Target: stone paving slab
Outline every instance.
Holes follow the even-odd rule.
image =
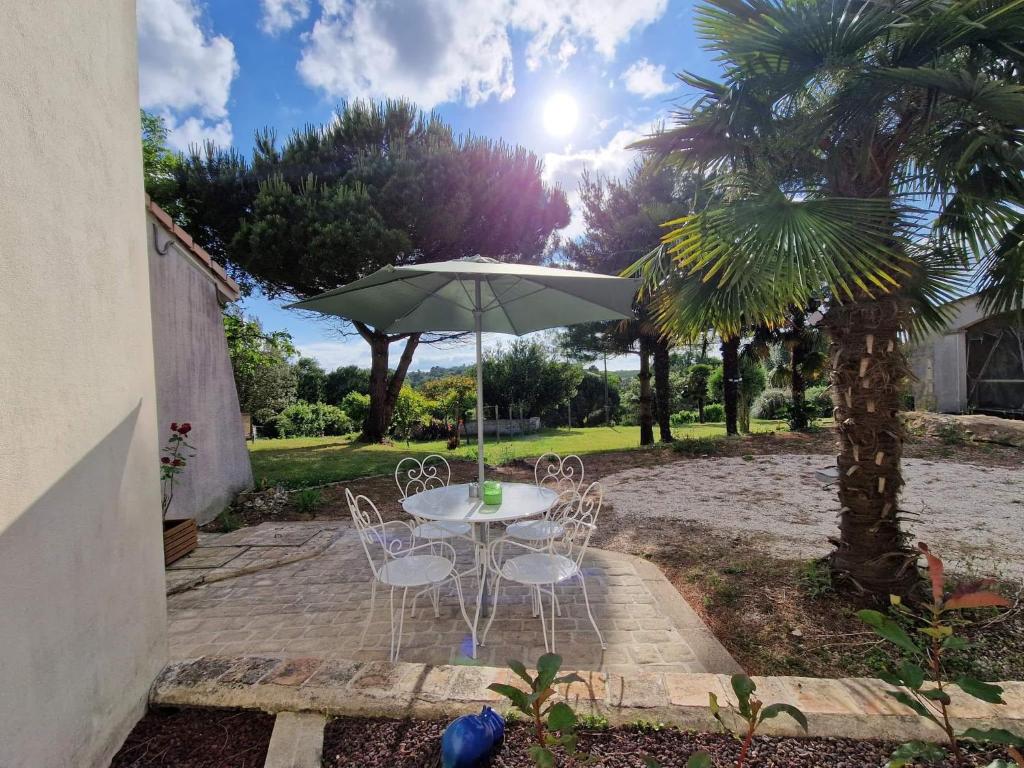
[[[257,708],[269,712],[311,712],[326,716],[354,716],[446,718],[478,711],[483,704],[495,705],[498,697],[486,687],[492,683],[515,682],[508,669],[482,666],[433,666],[416,663],[307,658],[300,661],[280,659],[258,679],[251,670],[266,668],[267,658],[192,658],[169,664],[151,690],[151,703],[161,705]],[[736,705],[728,675],[676,673],[646,668],[633,677],[589,671],[578,672],[586,682],[559,687],[555,697],[568,701],[579,711],[601,713],[614,725],[626,724],[640,718],[691,729],[716,730],[708,705],[708,692],[714,692],[722,704]],[[889,687],[881,680],[783,677],[754,677],[764,703],[789,703],[800,707],[809,720],[808,735],[857,738],[942,740],[943,733],[932,723],[907,711],[884,693]],[[1003,682],[1005,705],[992,705],[952,692],[955,728],[1003,728],[1019,732],[1024,724],[1024,682]],[[767,734],[798,736],[804,732],[787,717],[768,720],[761,729]]]
[[[264,765],[264,768],[320,768],[322,757],[324,728],[326,724],[326,718],[323,714],[283,712],[277,715]]]
[[[354,659],[362,661],[388,660],[390,643],[388,591],[380,588],[374,614],[370,614],[370,569],[356,532],[345,522],[324,530],[311,523],[265,524],[247,531],[241,530],[210,541],[212,552],[258,540],[266,544],[247,548],[224,566],[208,570],[205,584],[168,597],[170,657],[260,655]],[[742,670],[655,565],[630,555],[592,549],[583,564],[593,613],[608,646],[603,650],[588,618],[579,583],[556,586],[562,616],[556,617],[556,650],[574,667],[630,676],[639,667],[655,667],[664,671],[734,673]],[[471,661],[473,646],[470,631],[459,610],[456,590],[450,583],[441,593],[438,619],[424,598],[414,616],[407,607],[401,651],[401,660],[438,665]],[[533,617],[528,589],[507,583],[502,586],[487,644],[477,648],[477,662],[501,666],[512,658],[530,661],[545,653],[541,622]],[[262,565],[305,550],[321,554],[268,570]],[[472,616],[477,590],[476,576],[462,578],[468,613]],[[306,542],[298,547],[270,546],[269,542],[283,539]],[[468,543],[460,547],[460,565],[473,559]],[[359,640],[368,615],[370,621],[365,643],[360,648]],[[301,528],[294,537],[287,533],[290,525]]]
[[[273,568],[310,558],[323,552],[337,537],[344,524],[338,521],[325,521],[316,523],[266,523],[225,534],[201,532],[197,549],[168,567],[165,573],[167,594],[171,595],[186,591],[201,585]]]

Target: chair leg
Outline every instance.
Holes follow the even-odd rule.
[[[439,605],[439,592],[440,588],[439,584],[435,585],[432,591],[432,597],[434,612],[434,618],[440,618]]]
[[[497,612],[498,598],[502,576],[497,572],[491,593],[494,597],[494,603],[492,606],[490,615],[481,637],[480,644],[481,646],[485,644],[487,635],[493,622]],[[479,601],[478,603],[478,614],[479,612]],[[482,593],[482,583],[481,585],[481,595]]]
[[[375,600],[377,588],[377,582],[375,578],[371,583],[371,603],[364,625],[359,644],[359,650],[364,647],[365,640],[373,615],[375,608]]]
[[[551,590],[552,607],[551,612],[551,652],[555,653],[555,622],[556,608],[557,610],[558,616],[561,616],[555,589],[555,584],[551,583]]]
[[[602,649],[607,649],[607,646],[593,616],[590,605],[586,586],[585,579],[582,573],[578,573],[581,584],[585,602],[586,609],[591,623],[599,639]]]
[[[403,588],[402,595],[401,606],[398,615],[398,623],[397,638],[393,629],[393,647],[391,661],[397,662],[399,656],[404,624],[405,607],[408,588]],[[394,613],[392,613],[392,625],[394,628]],[[392,588],[392,607],[393,605],[393,597],[394,591]]]
[[[389,660],[394,661],[395,649],[395,629],[396,617],[394,607],[394,597],[395,587],[392,585],[390,592],[389,604],[391,623],[390,648],[389,651]]]
[[[545,646],[545,651],[549,653],[552,652],[549,644],[546,620],[545,617],[541,590],[538,585],[535,589],[540,609],[539,613],[542,626],[542,635]],[[552,606],[552,625],[554,620],[554,612]]]

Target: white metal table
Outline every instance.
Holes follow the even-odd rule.
[[[477,546],[486,548],[490,537],[490,522],[509,522],[538,516],[546,512],[558,498],[558,494],[551,489],[527,483],[502,482],[502,503],[498,505],[485,505],[481,498],[469,498],[469,484],[458,484],[433,488],[409,496],[402,502],[403,510],[415,517],[430,520],[448,522],[466,522],[472,524]],[[477,612],[485,612],[488,597],[486,564],[481,559],[479,577],[482,582],[481,597]]]

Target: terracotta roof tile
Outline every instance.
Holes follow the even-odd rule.
[[[198,245],[186,231],[174,223],[170,215],[146,195],[146,208],[157,220],[168,233],[173,236],[184,249],[192,254],[210,270],[211,276],[221,292],[230,301],[238,300],[240,294],[240,289],[238,285],[226,272],[223,267],[212,259],[205,249]]]

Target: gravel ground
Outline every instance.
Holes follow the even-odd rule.
[[[435,768],[439,763],[440,740],[445,722],[429,721],[342,718],[330,722],[325,730],[324,763],[325,768]],[[581,733],[580,749],[590,754],[594,761],[586,764],[614,768],[643,768],[645,755],[657,759],[664,768],[683,768],[692,752],[702,750],[709,752],[720,768],[733,765],[739,750],[738,742],[724,734],[684,732],[669,728],[641,733],[633,727]],[[816,738],[808,739],[757,737],[747,764],[751,768],[861,768],[884,765],[894,745],[879,742]],[[531,731],[524,723],[509,724],[505,745],[491,758],[490,768],[526,768],[533,764],[528,755]],[[558,764],[564,768],[585,765],[563,757]],[[993,756],[978,755],[972,765],[987,765]]]
[[[264,765],[274,723],[274,715],[248,710],[218,710],[195,708],[153,708],[138,722],[111,763],[111,768],[260,768]]]
[[[829,550],[826,537],[837,534],[838,503],[834,487],[825,488],[814,476],[814,471],[832,465],[830,459],[820,455],[790,454],[705,458],[663,466],[630,469],[603,477],[607,499],[618,515],[645,520],[661,517],[705,523],[717,532],[757,536],[760,544],[783,558],[814,558]],[[925,541],[955,568],[1015,579],[1024,578],[1024,542],[1019,535],[1024,526],[1024,470],[918,459],[904,459],[905,484],[902,506],[911,516],[910,528],[915,539]]]

